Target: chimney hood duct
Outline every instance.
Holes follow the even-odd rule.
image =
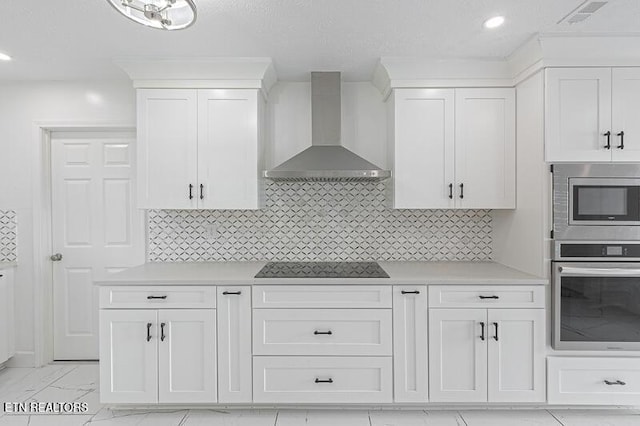
[[[275,168],[264,172],[264,177],[276,181],[349,181],[376,182],[389,178],[392,173],[388,170],[383,170],[340,145],[341,133],[341,85],[339,72],[311,72],[312,108],[312,146],[303,151]]]

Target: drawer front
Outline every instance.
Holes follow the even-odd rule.
[[[440,308],[544,308],[545,294],[545,286],[520,286],[448,285],[435,285],[429,287],[429,307]]]
[[[253,308],[392,308],[392,286],[344,286],[310,285],[308,286],[255,286],[253,293]]]
[[[384,309],[300,309],[254,309],[253,314],[253,350],[256,355],[392,355],[392,311]]]
[[[613,404],[626,405],[638,405],[640,398],[640,358],[570,358],[548,357],[548,403],[553,404],[582,404],[605,405]]]
[[[341,404],[364,403],[392,403],[392,363],[390,357],[259,357],[254,357],[253,367],[254,393],[254,403],[324,403]]]
[[[153,309],[162,308],[183,308],[204,309],[216,307],[216,287],[194,286],[120,286],[116,287],[100,287],[100,309],[120,309],[133,308],[140,309],[149,308]]]

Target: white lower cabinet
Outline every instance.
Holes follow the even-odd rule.
[[[252,315],[251,304],[252,291],[251,286],[230,286],[228,287],[218,287],[217,291],[218,359],[218,399],[220,403],[252,403],[252,393],[252,330],[251,319]]]
[[[256,356],[254,360],[254,403],[327,403],[340,404],[363,403],[392,403],[392,366],[391,357],[286,357]]]
[[[637,406],[640,402],[640,358],[616,358],[612,357],[594,358],[559,357],[548,357],[548,403],[553,404],[632,405]]]
[[[14,355],[15,351],[15,336],[14,313],[14,294],[13,269],[8,268],[6,269],[0,269],[0,364],[4,363]]]
[[[158,401],[158,343],[157,310],[100,310],[100,397],[102,403],[154,403]]]
[[[429,316],[430,401],[437,402],[540,402],[545,401],[544,338],[544,309],[431,309]]]
[[[158,370],[158,401],[164,403],[200,403],[215,402],[217,389],[216,378],[216,310],[184,310],[159,310],[158,315],[158,321],[160,328]]]
[[[110,310],[100,310],[100,351],[101,403],[216,403],[216,326],[215,309],[192,309],[158,310],[147,309],[131,310],[118,309]]]
[[[428,336],[427,323],[428,311],[426,286],[397,286],[393,290],[394,381],[394,401],[406,403],[413,402],[428,402],[428,359],[427,346]]]

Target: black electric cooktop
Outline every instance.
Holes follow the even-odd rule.
[[[377,262],[269,262],[259,271],[255,278],[389,278],[389,276],[380,266]]]

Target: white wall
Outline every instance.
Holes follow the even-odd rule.
[[[496,210],[492,211],[493,221],[493,256],[494,260],[516,269],[545,278],[549,275],[549,196],[550,175],[548,167],[544,162],[544,73],[541,71],[516,86],[517,157],[517,210]]]
[[[38,167],[34,121],[64,122],[102,122],[113,121],[135,125],[135,94],[129,81],[109,82],[84,81],[78,82],[0,82],[0,209],[16,210],[18,218],[18,266],[16,270],[16,349],[20,360],[31,360],[34,348],[34,319],[33,303],[34,297],[33,246],[33,183],[34,167]]]
[[[84,123],[113,122],[135,124],[135,93],[130,81],[103,81],[53,82],[0,82],[0,209],[16,210],[18,215],[18,267],[16,271],[16,349],[18,353],[16,360],[29,363],[33,358],[34,344],[34,300],[33,185],[34,167],[39,167],[36,146],[35,122]],[[280,82],[272,89],[267,110],[267,167],[276,165],[311,145],[310,84]],[[386,114],[380,92],[368,83],[343,83],[343,141],[345,146],[377,165],[385,168]]]

